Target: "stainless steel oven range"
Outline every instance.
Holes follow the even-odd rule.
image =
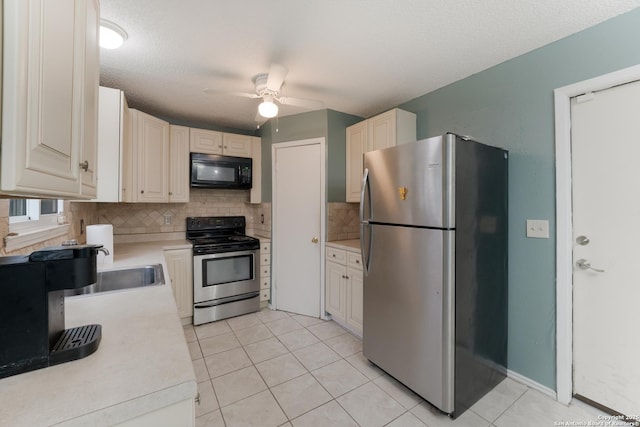
[[[248,313],[258,311],[260,306],[259,297],[260,287],[258,269],[259,265],[258,260],[260,243],[258,239],[245,235],[245,216],[229,216],[227,217],[188,217],[186,227],[186,238],[193,243],[194,311],[193,325],[196,325]]]

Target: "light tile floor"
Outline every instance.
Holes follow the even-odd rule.
[[[196,405],[196,423],[197,427],[284,426],[361,427],[378,426],[405,427],[419,426],[508,427],[534,427],[568,425],[605,425],[595,409],[581,404],[566,407],[539,392],[508,378],[455,420],[438,413],[433,407],[363,358],[361,341],[333,322],[265,309],[260,312],[194,327],[185,326],[185,335],[192,358],[200,395],[200,403]]]

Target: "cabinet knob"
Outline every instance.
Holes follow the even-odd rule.
[[[169,192],[168,195],[172,195],[172,192]]]
[[[224,145],[224,149],[227,149],[229,147],[225,146]]]
[[[144,190],[141,190],[140,193],[143,194],[144,194]]]
[[[332,254],[332,257],[334,258],[337,256],[334,254]]]
[[[80,168],[86,172],[87,170],[88,172],[89,164],[87,160],[86,159],[85,161],[79,164]]]
[[[356,259],[356,263],[359,264],[360,262],[360,260]]]

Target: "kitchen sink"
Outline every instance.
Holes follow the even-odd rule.
[[[96,283],[77,289],[73,289],[65,291],[66,296],[78,295],[129,289],[150,286],[160,285],[165,283],[161,264],[155,264],[140,267],[128,268],[115,270],[103,271],[97,273],[97,279]]]

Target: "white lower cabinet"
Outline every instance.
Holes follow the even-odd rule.
[[[363,274],[361,256],[359,252],[331,247],[327,246],[326,250],[325,277],[325,287],[326,297],[325,312],[332,314],[332,319],[357,335],[362,337],[363,307]]]
[[[179,315],[183,322],[183,324],[188,323],[192,323],[191,318],[193,314],[193,286],[192,263],[192,249],[169,249],[164,251],[165,260],[170,278],[172,288],[178,309]]]
[[[260,259],[259,264],[260,284],[260,302],[261,308],[266,307],[271,298],[271,289],[270,285],[271,283],[270,276],[271,256],[270,249],[271,243],[269,239],[260,238]]]

